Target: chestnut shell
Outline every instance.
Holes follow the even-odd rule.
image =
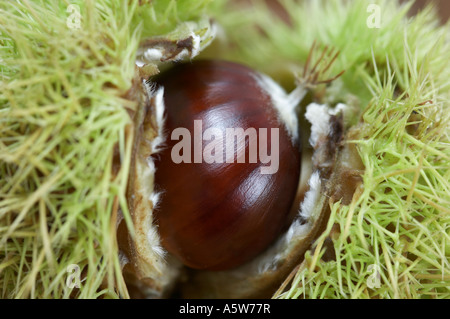
[[[258,73],[242,65],[223,61],[197,61],[192,63],[177,65],[153,79],[156,84],[164,87],[165,118],[164,127],[166,138],[164,149],[154,157],[156,169],[155,178],[155,191],[160,193],[160,200],[154,210],[154,216],[163,247],[189,267],[197,269],[224,270],[238,266],[250,260],[267,248],[285,228],[289,223],[290,210],[296,194],[300,172],[300,150],[280,120],[269,93],[262,89],[257,79]],[[248,141],[246,145],[246,163],[174,163],[171,157],[172,147],[180,141],[170,139],[171,132],[177,128],[187,128],[190,132],[194,132],[194,120],[202,120],[204,132],[208,127],[220,128],[224,133],[226,128],[266,128],[268,132],[268,150],[271,150],[270,128],[279,128],[279,168],[275,174],[261,174],[260,168],[267,165],[260,162],[248,163]]]

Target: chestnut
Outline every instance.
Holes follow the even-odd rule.
[[[179,64],[151,79],[155,88],[164,90],[163,100],[165,107],[163,132],[165,141],[160,152],[153,156],[155,167],[155,191],[160,195],[154,210],[154,224],[158,229],[162,246],[189,268],[209,270],[225,270],[244,264],[262,252],[288,227],[292,217],[291,210],[297,190],[299,180],[301,151],[298,133],[291,130],[281,114],[277,99],[265,84],[267,79],[257,72],[245,66],[233,62],[202,60],[189,63]]]

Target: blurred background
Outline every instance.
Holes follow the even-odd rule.
[[[447,22],[450,18],[450,0],[416,0],[416,1],[411,11],[412,11],[411,14],[415,14],[419,11],[429,3],[433,3],[438,9],[439,14],[443,23]],[[408,0],[402,0],[402,2],[406,2]]]
[[[416,0],[415,3],[411,9],[410,16],[415,14],[424,8],[427,4],[432,3],[438,10],[439,15],[443,24],[450,20],[450,0]],[[286,15],[281,8],[281,7],[277,1],[279,0],[261,0],[266,1],[269,5],[273,7],[274,11],[282,17],[285,17]],[[245,3],[249,0],[237,0],[242,3]],[[407,2],[410,0],[400,0],[400,2]],[[360,0],[349,0],[352,1],[362,1]]]

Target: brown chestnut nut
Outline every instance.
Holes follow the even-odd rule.
[[[166,250],[181,260],[186,266],[197,269],[222,270],[238,266],[250,260],[267,248],[289,224],[290,210],[296,194],[300,172],[300,148],[298,140],[287,128],[275,104],[274,99],[262,83],[261,75],[245,66],[234,63],[221,61],[197,61],[192,63],[177,65],[153,79],[157,88],[163,88],[165,109],[164,128],[165,141],[163,149],[154,159],[156,168],[155,179],[155,191],[159,193],[159,200],[154,211],[155,223],[158,227],[162,245]]]

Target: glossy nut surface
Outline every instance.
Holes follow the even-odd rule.
[[[272,104],[271,98],[259,85],[252,70],[239,64],[219,61],[201,61],[178,65],[154,79],[158,86],[164,86],[165,117],[164,130],[166,137],[165,148],[154,159],[156,167],[155,180],[155,190],[160,193],[160,200],[154,211],[154,216],[163,247],[182,261],[187,266],[198,269],[223,270],[238,266],[255,257],[270,245],[287,225],[290,209],[296,193],[300,171],[300,150],[292,141]],[[237,158],[231,163],[194,163],[194,155],[191,163],[174,163],[171,150],[180,140],[171,140],[171,133],[177,128],[186,128],[193,134],[195,120],[201,120],[203,133],[209,128],[220,129],[225,134],[227,128],[255,128],[258,133],[260,128],[267,128],[267,151],[273,150],[271,129],[278,128],[279,136],[279,168],[274,174],[261,174],[261,167],[267,167],[268,163],[262,163],[259,156],[256,163],[250,163],[250,140],[245,143],[245,163],[237,163]],[[211,142],[203,141],[203,148]],[[192,142],[191,155],[195,151]]]

